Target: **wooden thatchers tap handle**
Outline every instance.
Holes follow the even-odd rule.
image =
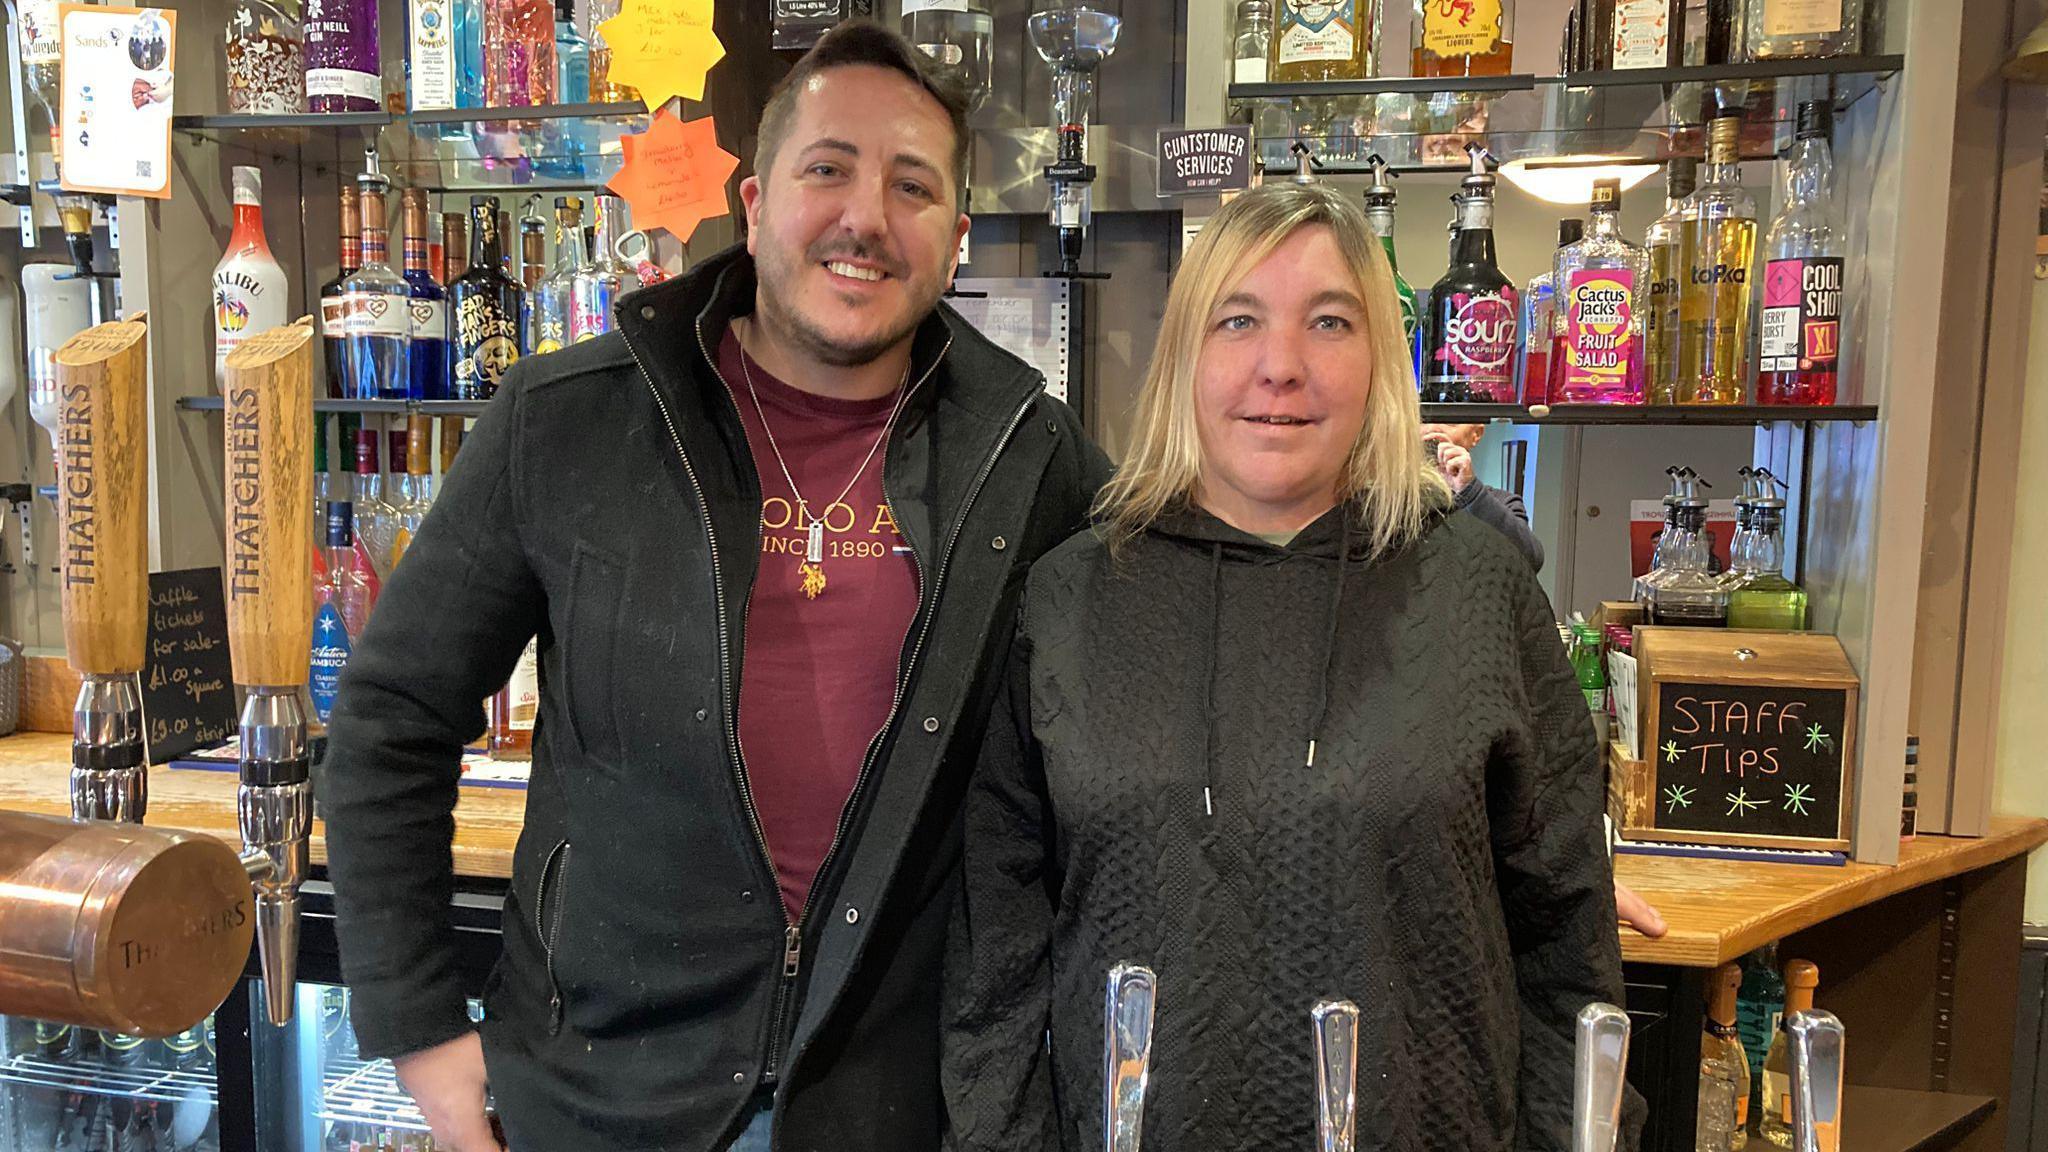
[[[312,435],[316,434],[312,409],[312,329],[309,317],[264,332],[243,342],[226,358],[223,382],[225,409],[226,604],[234,680],[244,686],[302,684],[307,678],[312,627]]]
[[[146,403],[147,327],[139,318],[102,324],[75,335],[59,348],[54,358],[59,397],[58,437],[59,521],[63,625],[69,661],[82,674],[134,673],[143,668],[146,639],[148,456]]]

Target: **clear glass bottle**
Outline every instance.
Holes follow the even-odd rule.
[[[1651,404],[1674,404],[1678,368],[1679,292],[1682,275],[1684,208],[1696,185],[1697,161],[1690,157],[1674,157],[1666,162],[1666,209],[1647,230],[1645,244],[1649,258],[1649,298],[1645,320],[1646,363],[1644,373],[1646,401]]]
[[[457,107],[476,108],[486,106],[484,36],[486,22],[484,0],[452,0],[456,79]],[[451,125],[447,135],[463,135],[468,125]]]
[[[1784,970],[1785,995],[1782,1013],[1763,1066],[1763,1106],[1757,1119],[1757,1133],[1767,1144],[1780,1149],[1794,1148],[1790,1093],[1791,1056],[1784,1021],[1795,1013],[1812,1009],[1818,981],[1818,966],[1806,960],[1792,960]]]
[[[434,497],[433,462],[433,417],[416,412],[408,417],[404,474],[398,478],[398,494],[393,506],[396,525],[390,550],[390,567],[395,568],[419,531],[432,505]]]
[[[1412,346],[1418,325],[1417,301],[1414,290],[1401,274],[1396,254],[1394,237],[1397,194],[1391,183],[1387,164],[1378,154],[1372,154],[1365,159],[1371,174],[1370,182],[1364,193],[1367,220],[1383,246],[1399,301],[1403,330],[1404,344]]]
[[[566,104],[587,103],[591,98],[590,49],[587,40],[575,25],[572,0],[555,0],[555,53],[557,64],[556,101]]]
[[[244,339],[287,322],[288,286],[286,275],[268,246],[264,232],[260,170],[236,165],[232,170],[234,226],[225,251],[212,276],[215,341],[215,382],[221,384],[225,359]]]
[[[370,585],[358,571],[352,557],[354,542],[352,507],[348,501],[334,501],[327,506],[327,551],[326,580],[315,587],[314,618],[308,686],[316,717],[323,725],[330,719],[342,672],[372,608],[373,596]]]
[[[366,170],[357,177],[362,217],[362,264],[341,283],[341,321],[344,394],[355,399],[414,399],[410,353],[412,285],[388,262],[386,196],[390,187],[373,148],[366,155]]]
[[[299,18],[299,5],[291,0],[233,0],[225,33],[226,110],[233,115],[286,115],[306,112],[304,37]]]
[[[1683,209],[1684,277],[1679,290],[1679,337],[1680,371],[1675,400],[1680,403],[1728,405],[1744,403],[1748,382],[1749,334],[1754,296],[1752,269],[1757,226],[1755,201],[1741,183],[1738,144],[1742,115],[1741,109],[1723,110],[1710,124],[1707,160],[1700,184]]]
[[[352,479],[354,531],[361,542],[364,556],[379,579],[389,577],[392,545],[399,527],[397,511],[388,494],[385,477],[380,468],[379,433],[370,427],[357,430],[355,441],[355,471]],[[392,473],[397,474],[403,466],[401,454],[395,454],[390,462]]]
[[[1554,357],[1563,332],[1558,317],[1554,269],[1547,269],[1525,283],[1522,294],[1522,339],[1519,355],[1518,375],[1521,381],[1521,402],[1527,405],[1554,403],[1555,379]],[[1559,220],[1558,251],[1580,241],[1584,233],[1584,221],[1578,217]]]
[[[1690,469],[1683,469],[1674,465],[1665,469],[1669,485],[1667,493],[1662,499],[1664,523],[1653,543],[1652,552],[1647,570],[1634,580],[1630,598],[1647,610],[1654,588],[1669,575],[1671,559],[1675,554],[1675,546],[1679,541],[1677,522],[1677,505],[1681,495],[1681,475],[1690,473]]]
[[[359,192],[351,182],[342,186],[337,194],[339,225],[339,265],[337,275],[321,287],[318,294],[320,313],[320,331],[323,347],[323,362],[327,378],[327,391],[330,398],[342,398],[345,393],[346,370],[343,356],[342,323],[345,312],[342,301],[342,285],[361,263],[361,221]]]
[[[610,74],[611,51],[604,39],[600,26],[620,12],[621,0],[587,0],[580,8],[578,26],[590,48],[591,98],[594,102],[607,103],[631,102],[641,99],[636,89],[613,80]]]
[[[1739,577],[1732,585],[1728,610],[1728,627],[1781,630],[1803,630],[1807,627],[1809,599],[1805,591],[1784,576],[1783,526],[1786,503],[1778,491],[1775,476],[1760,468],[1752,474],[1759,487],[1757,496],[1752,499],[1752,522]]]
[[[1619,226],[1620,188],[1618,179],[1604,178],[1595,181],[1586,236],[1558,250],[1553,262],[1553,283],[1562,338],[1557,350],[1564,360],[1559,369],[1561,384],[1552,402],[1573,403],[1636,404],[1642,401],[1644,299],[1649,281],[1648,253],[1623,237]]]
[[[1411,26],[1412,76],[1444,78],[1505,75],[1512,72],[1515,0],[1416,0]]]
[[[305,78],[308,110],[315,113],[380,111],[383,107],[379,41],[378,8],[377,0],[307,0],[304,24]]]
[[[1727,621],[1728,590],[1723,580],[1712,572],[1711,541],[1705,530],[1708,500],[1699,494],[1700,487],[1712,487],[1687,469],[1679,470],[1679,497],[1673,509],[1674,538],[1662,543],[1666,559],[1662,578],[1650,585],[1648,595],[1649,622],[1658,625],[1724,627]]]
[[[1750,60],[1827,57],[1856,54],[1861,51],[1862,0],[1745,0],[1745,24],[1747,56]]]
[[[1830,405],[1836,402],[1845,276],[1844,250],[1833,197],[1831,149],[1832,105],[1827,101],[1800,103],[1794,144],[1783,170],[1781,207],[1765,238],[1757,403],[1779,405]]]
[[[953,79],[967,95],[969,113],[979,110],[992,92],[994,63],[994,18],[986,0],[905,0],[901,7],[901,29],[905,37]]]
[[[539,340],[538,289],[547,272],[546,251],[547,218],[536,214],[542,201],[537,194],[528,198],[526,204],[527,214],[521,216],[519,227],[519,280],[522,290],[520,324],[520,350],[522,358],[535,353]]]
[[[1273,0],[1240,0],[1236,12],[1232,45],[1232,82],[1237,83],[1262,83],[1268,80],[1273,30]]]
[[[1423,376],[1419,383],[1423,400],[1433,402],[1512,403],[1516,398],[1514,363],[1519,331],[1519,296],[1514,284],[1498,269],[1493,230],[1494,175],[1487,169],[1485,149],[1473,144],[1467,148],[1472,170],[1460,184],[1458,227],[1447,272],[1431,289]]]
[[[619,294],[638,284],[636,274],[616,254],[617,241],[628,229],[626,205],[620,197],[601,192],[596,198],[596,230],[592,260],[577,271],[572,281],[570,309],[570,339],[572,343],[591,339],[612,329],[612,311]]]
[[[1749,1063],[1736,1027],[1737,991],[1743,975],[1740,966],[1732,963],[1716,969],[1711,979],[1712,994],[1701,1040],[1699,1101],[1697,1111],[1695,1152],[1742,1152],[1748,1141],[1747,1122],[1751,1080]]]
[[[17,40],[29,89],[43,109],[53,133],[59,113],[61,73],[61,42],[59,24],[59,0],[20,0],[18,7]]]
[[[412,395],[420,400],[444,400],[449,398],[448,318],[445,289],[436,281],[429,266],[427,193],[423,188],[406,188],[402,195],[403,235],[403,277],[411,288],[410,315]]]
[[[504,272],[500,219],[495,197],[478,195],[471,197],[469,228],[469,256],[465,271],[449,283],[449,305],[452,316],[452,391],[455,399],[488,400],[494,395],[503,377],[519,357],[519,320],[521,313],[521,288]]]
[[[556,103],[557,63],[555,52],[555,29],[553,0],[484,0],[485,101],[489,107],[524,107]]]
[[[1373,57],[1374,34],[1378,21],[1378,0],[1282,0],[1271,37],[1269,78],[1282,83],[1367,79],[1375,73],[1375,61]]]
[[[548,272],[535,293],[535,312],[538,331],[533,354],[543,354],[557,350],[570,342],[570,304],[575,276],[585,263],[582,216],[583,206],[580,197],[566,196],[555,200],[555,231],[553,257]]]

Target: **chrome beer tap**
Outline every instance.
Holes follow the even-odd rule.
[[[1104,1152],[1140,1152],[1144,1100],[1152,1051],[1156,977],[1150,968],[1124,963],[1109,970],[1106,992],[1104,1070]]]
[[[1785,1023],[1791,1047],[1790,1096],[1794,1152],[1839,1152],[1840,1142],[1845,1033],[1841,1020],[1826,1011],[1810,1010],[1795,1012]]]
[[[1321,1001],[1311,1010],[1316,1056],[1318,1119],[1318,1152],[1353,1152],[1355,1144],[1359,1009],[1351,1001]]]
[[[1597,1002],[1587,1005],[1577,1017],[1574,1071],[1573,1152],[1614,1152],[1619,1128],[1619,1113],[1625,1089],[1625,1071],[1631,1025],[1626,1012],[1612,1005]]]

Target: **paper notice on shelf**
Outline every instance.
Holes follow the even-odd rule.
[[[659,226],[686,242],[702,220],[725,215],[729,209],[725,186],[739,161],[717,145],[712,117],[707,116],[684,123],[666,110],[655,116],[647,132],[620,138],[625,158],[619,171],[607,186],[627,201],[635,224],[643,230]]]
[[[1037,368],[1045,376],[1047,392],[1062,401],[1068,400],[1070,369],[1068,285],[1059,279],[1006,278],[956,278],[955,289],[963,294],[947,298],[945,302],[988,339]]]
[[[624,0],[616,15],[600,23],[599,29],[610,52],[609,81],[638,90],[648,110],[653,112],[676,96],[703,101],[706,74],[726,53],[712,29],[713,0]]]
[[[170,194],[170,140],[176,12],[171,9],[98,6],[66,3],[59,7],[62,50],[62,86],[56,146],[60,159],[60,187],[72,191],[167,198]]]
[[[1614,728],[1611,736],[1623,743],[1631,760],[1641,760],[1637,704],[1637,680],[1638,662],[1632,655],[1617,650],[1608,652],[1609,699],[1614,707]]]

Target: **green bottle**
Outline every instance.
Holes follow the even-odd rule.
[[[1416,294],[1400,273],[1394,245],[1394,212],[1396,192],[1389,182],[1388,164],[1375,153],[1366,160],[1371,172],[1371,183],[1364,192],[1367,217],[1374,232],[1381,240],[1399,298],[1405,344],[1411,348],[1414,344],[1419,316]]]
[[[1733,628],[1785,630],[1802,630],[1807,627],[1808,593],[1782,575],[1784,560],[1782,532],[1786,502],[1778,493],[1775,477],[1765,469],[1755,469],[1751,475],[1758,484],[1758,496],[1751,501],[1752,531],[1745,564],[1729,574],[1733,584],[1728,601],[1727,626]]]

